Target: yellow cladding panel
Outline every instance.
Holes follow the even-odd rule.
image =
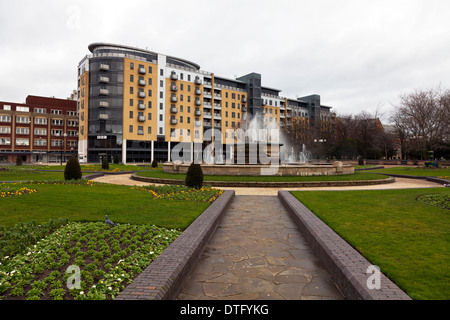
[[[87,71],[80,76],[80,87],[79,106],[80,110],[78,115],[79,119],[78,118],[79,124],[79,140],[87,140],[88,134],[88,125],[89,103],[89,72]]]
[[[180,142],[183,141],[189,142],[194,141],[195,135],[195,130],[197,130],[199,134],[199,139],[201,139],[203,129],[202,126],[194,126],[197,118],[199,122],[203,122],[203,113],[202,106],[197,106],[195,103],[196,98],[203,102],[203,85],[197,85],[193,82],[177,80],[171,80],[170,78],[166,78],[166,90],[165,113],[165,129],[166,127],[165,137],[166,141]],[[196,94],[195,92],[197,88],[201,90],[201,94]],[[200,112],[199,116],[195,114],[197,110]],[[176,97],[176,101],[172,101],[172,97]],[[173,131],[174,136],[171,135]]]
[[[242,107],[247,107],[247,103],[242,102],[243,98],[247,98],[247,93],[237,90],[223,89],[221,91],[222,102],[221,103],[222,108],[221,113],[222,122],[221,120],[222,128],[222,139],[227,139],[230,133],[231,132],[242,127],[243,116],[247,114],[245,111],[244,113]],[[228,134],[225,133],[229,130]]]
[[[125,58],[124,63],[123,105],[123,138],[128,140],[157,141],[157,95],[158,91],[157,82],[157,76],[158,68],[156,64]]]

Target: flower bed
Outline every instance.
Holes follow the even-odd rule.
[[[4,198],[12,196],[19,196],[28,194],[36,192],[36,190],[27,188],[28,187],[20,187],[10,186],[0,185],[0,198]]]
[[[211,203],[220,196],[223,192],[223,190],[212,188],[208,186],[205,186],[199,189],[191,188],[181,185],[162,185],[164,186],[148,185],[150,186],[137,187],[133,187],[133,189],[140,190],[148,192],[156,199],[184,200],[193,201],[207,202]]]
[[[0,257],[0,295],[3,300],[103,300],[112,299],[162,252],[181,232],[177,230],[160,228],[150,225],[118,225],[111,227],[102,222],[83,223],[72,222],[66,224],[51,234],[32,245],[20,254],[13,256]]]

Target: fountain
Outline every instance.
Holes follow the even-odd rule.
[[[312,164],[308,161],[310,156],[304,144],[301,151],[297,152],[293,146],[288,153],[287,161],[283,161],[280,150],[282,148],[290,148],[285,142],[280,142],[280,131],[278,127],[264,125],[257,113],[257,115],[248,121],[244,120],[242,129],[235,130],[235,136],[234,141],[225,143],[228,156],[223,158],[221,141],[218,145],[214,142],[205,147],[202,160],[198,151],[195,155],[194,161],[200,161],[204,175],[226,175],[259,176],[264,175],[287,176],[337,175],[344,174],[354,174],[354,165],[345,165],[341,162],[337,162],[322,164]],[[169,173],[186,173],[191,162],[175,161],[164,163],[163,171]]]

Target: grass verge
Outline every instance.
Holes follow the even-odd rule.
[[[363,172],[356,172],[353,174],[347,175],[325,176],[232,176],[210,175],[205,175],[203,180],[207,183],[209,181],[240,181],[263,182],[281,182],[304,181],[345,181],[368,180],[373,180],[386,179],[386,177],[381,175]],[[158,168],[158,169],[146,171],[141,171],[137,173],[138,176],[165,179],[169,179],[184,180],[186,176],[185,174],[176,174],[164,172],[162,168]]]
[[[358,191],[333,192],[329,191],[313,192],[292,192],[292,194],[304,204],[344,239],[354,247],[372,263],[380,267],[383,272],[412,298],[430,300],[441,299],[445,300],[450,299],[450,215],[448,210],[427,204],[416,200],[421,196],[428,194],[448,196],[450,192],[447,188],[425,189]]]

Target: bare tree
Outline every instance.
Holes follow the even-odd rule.
[[[400,104],[396,107],[391,119],[396,129],[403,147],[409,150],[403,150],[411,154],[418,153],[423,160],[427,151],[445,147],[449,140],[450,112],[450,90],[442,90],[439,86],[437,89],[417,90],[411,93],[400,96]]]

